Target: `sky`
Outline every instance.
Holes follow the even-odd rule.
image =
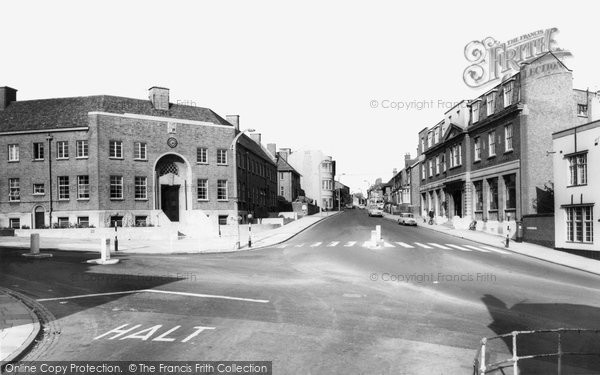
[[[18,100],[105,94],[145,99],[148,88],[156,85],[170,88],[171,101],[211,108],[220,115],[239,114],[241,129],[252,128],[262,134],[263,142],[293,149],[321,149],[336,160],[339,180],[355,191],[364,191],[379,176],[385,181],[392,177],[392,169],[403,169],[405,153],[416,154],[418,130],[436,124],[453,103],[481,95],[486,89],[468,87],[463,80],[463,72],[469,64],[464,55],[465,46],[472,41],[492,37],[501,42],[541,29],[558,28],[557,45],[573,54],[565,63],[573,71],[574,87],[600,91],[600,54],[597,46],[595,2],[504,1],[491,3],[467,1],[414,2],[388,1],[199,1],[0,1],[3,33],[0,63],[0,85],[18,89]],[[392,102],[403,103],[402,108],[389,108]]]

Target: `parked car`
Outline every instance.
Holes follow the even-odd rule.
[[[359,204],[358,208],[359,206],[359,209],[365,209],[365,205],[363,204]]]
[[[383,210],[381,209],[377,206],[370,206],[368,210],[368,215],[371,217],[376,216],[383,217]]]
[[[400,217],[398,220],[398,224],[403,225],[410,225],[417,226],[417,222],[415,219],[413,214],[411,213],[402,213],[401,212]]]
[[[347,209],[354,209],[354,205],[350,203],[351,204],[346,204],[345,207]]]

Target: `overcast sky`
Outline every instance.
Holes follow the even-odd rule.
[[[363,189],[378,176],[389,180],[393,168],[403,168],[404,153],[416,153],[418,130],[439,122],[448,104],[477,96],[486,90],[469,88],[462,80],[463,71],[469,64],[464,56],[465,44],[491,36],[502,42],[536,30],[557,27],[560,31],[555,38],[559,46],[574,53],[565,63],[573,71],[575,88],[600,90],[598,39],[596,28],[598,13],[594,2],[503,1],[499,2],[447,1],[434,2],[368,1],[304,1],[300,2],[268,1],[128,1],[2,1],[2,56],[0,60],[0,84],[17,88],[19,100],[104,94],[147,99],[147,89],[154,84],[171,88],[171,102],[186,101],[210,108],[221,115],[240,114],[242,128],[254,128],[263,135],[263,143],[276,143],[278,147],[321,149],[336,159],[341,181],[355,190]],[[371,100],[402,102],[434,102],[428,108],[404,110],[371,108]]]

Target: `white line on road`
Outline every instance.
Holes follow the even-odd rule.
[[[300,244],[295,245],[295,247],[303,247],[304,245],[304,243],[300,243]]]
[[[348,241],[347,244],[344,245],[344,247],[351,247],[355,245],[356,243],[356,241]]]
[[[448,250],[449,250],[451,249],[447,247],[436,243],[430,243],[428,244],[436,247],[437,247],[441,249]]]
[[[503,254],[511,254],[511,253],[506,251],[490,247],[486,246],[480,246],[481,248],[496,252]]]
[[[475,246],[469,245],[462,245],[464,246],[471,249],[482,252],[489,253],[490,251],[483,249],[481,249]]]
[[[403,242],[395,242],[398,244],[403,247],[408,248],[414,248],[414,246],[408,244]]]
[[[470,251],[472,250],[456,245],[450,244],[446,244],[446,245],[459,250],[464,251]]]
[[[341,242],[337,241],[332,241],[331,243],[326,246],[329,247],[334,247],[336,246]]]
[[[321,245],[323,243],[321,242],[317,242],[312,245],[309,247],[317,247]]]
[[[389,243],[384,241],[384,243],[383,241],[384,247],[389,248],[394,248],[395,246]]]
[[[169,291],[150,289],[142,289],[140,290],[132,290],[128,291],[112,292],[91,294],[62,297],[39,299],[37,299],[37,302],[41,302],[52,301],[76,299],[94,297],[128,294],[147,293],[167,294],[203,298],[208,298],[232,300],[248,302],[265,303],[269,303],[269,300],[252,299],[219,295],[200,294],[184,292]]]
[[[277,248],[281,248],[282,249],[290,245],[288,244],[281,244],[277,246]]]
[[[429,246],[418,242],[413,243],[423,248],[430,249],[431,249],[433,248]]]

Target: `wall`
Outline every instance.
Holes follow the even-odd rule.
[[[555,233],[554,216],[551,214],[534,214],[530,215],[523,215],[523,226],[524,230],[523,235],[523,240],[526,242],[538,244],[547,247],[554,248],[555,244]]]

